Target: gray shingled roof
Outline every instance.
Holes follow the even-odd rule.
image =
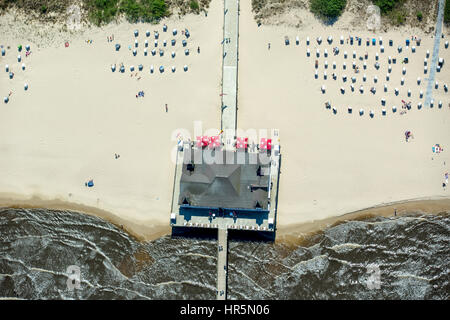
[[[185,150],[185,155],[180,182],[180,191],[179,204],[182,204],[185,199],[193,206],[203,206],[229,208],[255,209],[257,201],[263,209],[267,209],[268,201],[268,186],[269,182],[268,169],[269,165],[255,164],[206,164],[204,160],[204,155],[196,159],[203,159],[203,163],[196,163],[193,173],[187,170],[187,165],[193,158],[193,151]],[[223,151],[216,152],[223,152],[223,156],[236,159],[236,153],[232,153]],[[266,175],[258,176],[257,171],[260,166]],[[245,162],[250,162],[247,155]]]

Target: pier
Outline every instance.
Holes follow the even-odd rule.
[[[224,38],[222,43],[223,47],[222,94],[221,115],[221,128],[223,131],[232,130],[236,133],[237,123],[237,111],[238,59],[239,33],[239,0],[224,0],[224,19],[223,36]],[[231,141],[226,141],[225,146],[227,148],[232,148]]]
[[[239,0],[224,0],[223,52],[221,108],[221,130],[229,134],[213,137],[221,140],[219,148],[211,139],[209,145],[203,143],[202,137],[197,143],[179,140],[172,198],[170,222],[173,234],[178,230],[182,234],[192,234],[191,230],[211,234],[217,229],[218,248],[217,271],[217,300],[227,300],[227,282],[228,266],[227,262],[229,230],[241,230],[249,233],[254,232],[266,239],[274,239],[276,227],[276,213],[278,194],[278,184],[281,159],[278,130],[272,130],[273,144],[271,139],[261,139],[261,143],[248,147],[247,140],[239,142],[246,145],[238,148],[236,135],[237,123],[238,66],[239,23]],[[227,160],[210,164],[211,156]]]
[[[227,286],[227,271],[228,265],[227,267],[228,239],[228,230],[225,228],[218,228],[218,251],[217,274],[217,300],[226,300]]]

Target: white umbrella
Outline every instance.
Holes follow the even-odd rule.
[[[392,110],[394,113],[397,111],[397,107],[395,106],[394,107],[393,105]]]
[[[24,90],[28,90],[28,85],[26,82],[24,85]]]
[[[26,66],[25,67],[25,63],[22,63],[22,70],[25,70]]]
[[[421,82],[421,78],[419,76],[417,79],[417,83],[419,86]]]
[[[307,55],[309,58],[310,54],[310,49],[308,47],[307,51]]]

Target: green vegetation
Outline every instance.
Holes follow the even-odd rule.
[[[89,0],[88,5],[90,14],[89,15],[93,23],[99,25],[107,23],[114,19],[119,13],[124,14],[130,22],[144,21],[147,22],[155,22],[165,16],[169,15],[167,3],[163,0]]]
[[[393,16],[395,21],[397,25],[403,25],[405,23],[406,19],[406,13],[404,11],[398,10],[400,11],[395,11]]]
[[[47,6],[44,4],[43,4],[40,9],[41,13],[44,14],[47,12]]]
[[[423,15],[421,11],[420,10],[417,14],[417,19],[420,21],[422,21],[423,17]]]
[[[448,24],[450,23],[450,0],[446,0],[446,2],[444,10],[444,22]]]
[[[400,1],[401,0],[372,0],[374,4],[378,6],[383,14],[386,14],[393,10]]]
[[[199,3],[198,4],[197,0],[191,0],[189,5],[192,11],[198,12],[200,8]]]
[[[87,6],[91,9],[89,15],[92,21],[93,22],[98,25],[110,22],[116,15],[118,11],[118,0],[90,0]]]
[[[342,12],[346,5],[347,0],[310,0],[310,8],[313,13],[319,16],[326,18],[337,18]]]

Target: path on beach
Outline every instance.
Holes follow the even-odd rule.
[[[237,121],[237,98],[238,64],[238,60],[239,14],[239,0],[224,0],[224,24],[223,31],[224,35],[223,44],[223,62],[222,85],[222,111],[221,128],[225,133],[228,130],[236,131]],[[226,141],[225,143],[227,148],[233,141]]]
[[[432,60],[430,66],[430,73],[428,81],[426,96],[425,102],[425,106],[430,106],[432,98],[432,94],[435,80],[436,66],[438,61],[439,55],[439,49],[442,33],[443,15],[444,11],[445,1],[443,0],[439,0],[438,15],[436,25],[435,39],[434,43]]]

